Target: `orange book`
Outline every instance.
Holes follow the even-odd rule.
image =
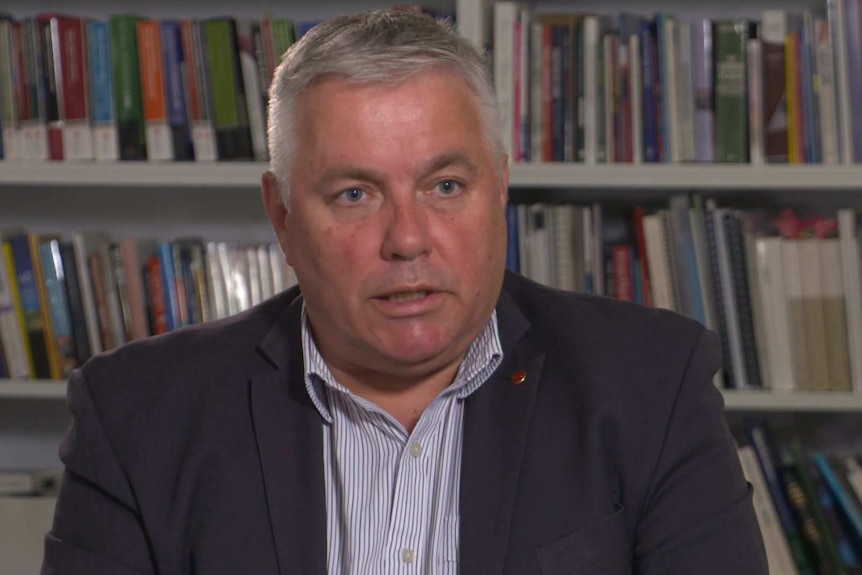
[[[173,146],[169,127],[161,45],[161,33],[159,21],[146,20],[137,22],[137,35],[143,105],[146,134],[147,156],[148,160],[173,160]]]
[[[788,35],[785,44],[786,85],[788,151],[788,162],[793,164],[805,162],[804,151],[803,114],[801,96],[801,82],[799,60],[799,38],[798,33],[794,32]]]

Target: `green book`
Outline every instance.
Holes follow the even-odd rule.
[[[252,147],[245,90],[240,67],[236,22],[228,17],[204,21],[205,59],[210,83],[209,87],[213,110],[218,156],[219,160],[254,160]]]
[[[741,21],[716,21],[714,37],[715,49],[715,157],[717,162],[738,163],[748,162],[748,121],[746,75],[747,42],[749,35],[749,22]]]
[[[119,144],[119,155],[121,160],[147,160],[146,136],[137,41],[137,23],[143,18],[133,15],[116,15],[109,18],[109,33],[111,68],[113,82]]]
[[[274,66],[277,67],[281,61],[285,53],[288,49],[295,41],[295,27],[291,20],[284,18],[274,18],[271,23],[273,43],[275,58]]]

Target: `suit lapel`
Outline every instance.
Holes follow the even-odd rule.
[[[502,573],[509,530],[532,411],[545,356],[532,348],[528,339],[521,340],[530,325],[504,290],[497,308],[502,347],[506,356],[495,374],[467,400],[464,427],[460,503],[460,572],[473,575]],[[520,371],[526,372],[526,377],[521,384],[511,375]]]
[[[324,575],[326,571],[326,518],[322,446],[322,420],[305,391],[300,329],[301,298],[297,298],[287,309],[258,348],[276,367],[272,372],[254,377],[251,382],[252,417],[258,446],[271,525],[280,571],[283,575],[294,573]]]

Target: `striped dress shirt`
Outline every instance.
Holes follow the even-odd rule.
[[[302,334],[306,389],[323,420],[323,451],[327,520],[327,565],[329,575],[456,575],[458,571],[459,502],[464,400],[487,380],[501,362],[503,355],[499,337],[496,312],[470,347],[452,384],[427,407],[411,434],[392,417],[374,404],[354,394],[335,380],[314,342],[303,309]]]

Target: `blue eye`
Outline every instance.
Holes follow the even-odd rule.
[[[351,203],[355,203],[361,200],[364,196],[364,192],[359,189],[354,188],[352,189],[346,190],[341,193],[341,197]]]
[[[450,195],[457,191],[460,187],[460,185],[457,181],[451,180],[443,180],[437,184],[437,187],[440,192],[446,195]]]

